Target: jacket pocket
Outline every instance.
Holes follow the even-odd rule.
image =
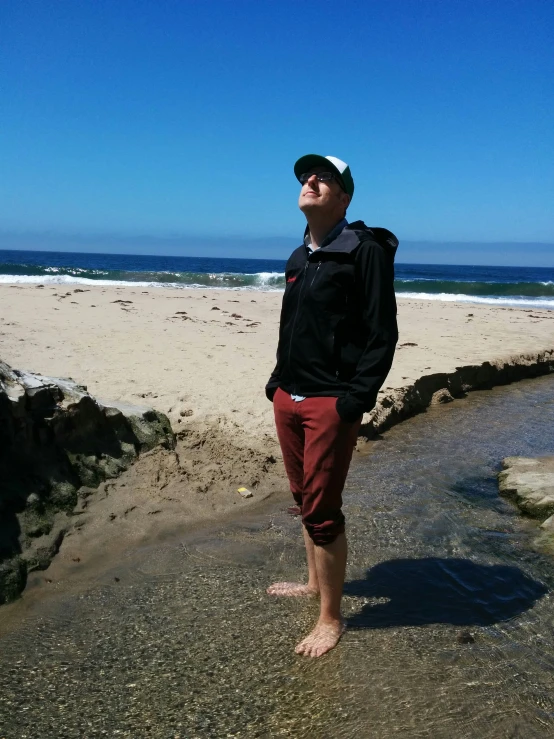
[[[336,329],[332,334],[332,349],[331,347],[332,355],[332,369],[335,381],[340,382],[343,378],[343,365],[341,355],[341,346],[340,341],[337,335]]]

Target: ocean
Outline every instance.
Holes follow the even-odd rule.
[[[0,251],[0,283],[130,285],[145,287],[221,288],[278,291],[284,289],[285,260],[244,259],[197,257],[155,256],[32,251]],[[395,287],[398,298],[463,302],[554,309],[554,268],[435,265],[397,263]]]

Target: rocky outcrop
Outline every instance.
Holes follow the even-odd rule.
[[[500,493],[514,502],[517,507],[526,515],[544,521],[541,525],[542,534],[537,540],[537,544],[553,549],[554,545],[554,456],[535,458],[511,457],[505,458],[502,463],[504,470],[498,474],[499,489]]]
[[[166,416],[153,409],[99,401],[91,396],[86,389],[70,380],[45,377],[15,370],[0,361],[0,604],[16,597],[25,585],[27,573],[32,570],[46,568],[59,547],[71,520],[71,514],[78,501],[79,491],[94,488],[104,480],[115,477],[130,465],[141,452],[159,445],[169,448],[174,447],[174,436]]]
[[[541,524],[541,528],[546,534],[554,539],[554,514]]]
[[[454,399],[465,397],[469,391],[489,389],[495,386],[508,384],[524,379],[536,377],[554,372],[554,349],[548,349],[536,354],[523,354],[493,361],[486,361],[479,365],[469,365],[458,367],[454,372],[429,374],[417,379],[413,384],[398,388],[385,390],[380,393],[375,408],[364,417],[360,434],[367,438],[371,438],[410,417],[426,410],[429,406],[449,402]]]
[[[510,457],[505,458],[502,463],[504,470],[498,474],[499,487],[500,493],[514,502],[523,513],[532,517],[544,520],[554,514],[554,456],[538,458]]]

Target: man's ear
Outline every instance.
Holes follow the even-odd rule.
[[[348,207],[351,201],[351,197],[348,193],[342,192],[342,201],[346,210]]]

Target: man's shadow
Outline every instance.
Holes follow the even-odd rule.
[[[531,578],[515,566],[479,564],[466,559],[427,558],[423,559],[400,559],[385,561],[368,570],[365,579],[345,583],[344,594],[362,598],[380,599],[376,602],[364,604],[360,613],[348,619],[348,628],[385,628],[443,623],[461,626],[484,626],[508,620],[526,611],[549,591],[544,584]]]

